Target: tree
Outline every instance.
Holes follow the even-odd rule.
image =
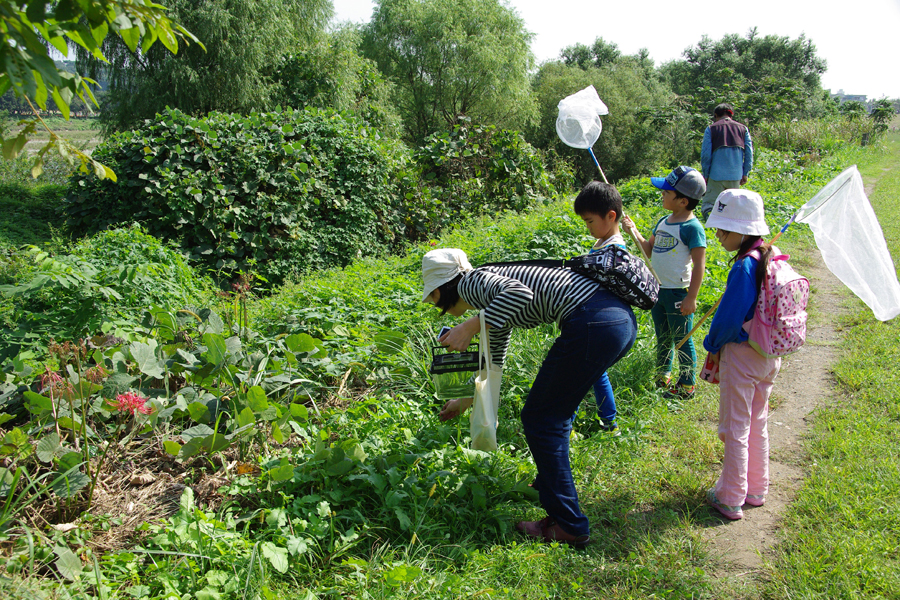
[[[39,1],[0,0],[0,82],[0,97],[11,88],[17,97],[24,98],[36,116],[23,127],[16,137],[3,139],[3,154],[8,159],[14,158],[23,150],[28,138],[41,124],[50,133],[50,141],[38,152],[32,172],[35,177],[41,174],[44,154],[54,147],[69,161],[80,160],[83,170],[91,167],[97,176],[115,178],[114,173],[58,136],[44,124],[37,111],[46,110],[50,97],[65,118],[69,118],[69,107],[75,97],[96,103],[89,85],[92,81],[57,66],[48,54],[51,46],[64,56],[68,56],[70,45],[80,48],[101,61],[106,59],[102,51],[105,40],[116,39],[132,50],[165,52],[155,42],[160,41],[167,51],[175,55],[179,49],[179,41],[194,41],[201,51],[203,45],[186,29],[169,19],[163,6],[142,0],[63,0],[50,4]]]
[[[488,122],[502,128],[520,129],[534,117],[534,105],[529,92],[528,72],[535,62],[528,45],[533,35],[524,29],[524,22],[516,13],[498,0],[379,0],[370,23],[364,27],[363,51],[396,86],[395,103],[403,116],[408,138],[418,144],[431,133],[458,124],[460,115],[465,115],[477,122]]]
[[[350,110],[381,132],[396,138],[402,129],[400,118],[391,101],[392,86],[379,71],[374,62],[360,55],[358,49],[361,39],[359,32],[353,27],[346,27],[323,36],[314,44],[304,47],[299,47],[292,53],[281,57],[275,69],[275,78],[279,85],[279,91],[274,94],[272,99],[275,104],[294,108],[315,107],[324,109],[331,108],[339,111]]]
[[[590,47],[580,43],[563,49],[560,54],[561,60],[568,66],[576,66],[583,69],[593,66],[599,68],[616,63],[622,55],[616,44],[606,42],[599,36]]]
[[[845,116],[852,121],[852,120],[861,119],[866,116],[867,113],[865,105],[861,102],[857,101],[848,101],[841,104],[840,109],[841,114]]]
[[[873,108],[869,116],[873,120],[876,133],[882,133],[887,130],[891,121],[894,117],[895,111],[891,101],[886,98],[882,98],[874,102]]]
[[[786,118],[812,116],[823,111],[820,77],[826,70],[826,61],[816,56],[816,46],[802,34],[796,39],[771,35],[759,38],[754,27],[743,37],[731,33],[716,41],[704,36],[696,46],[689,47],[683,52],[684,59],[673,61],[661,67],[660,73],[678,95],[702,96],[695,109],[708,114],[717,103],[725,101],[731,102],[742,116],[751,112],[759,118],[777,117]],[[729,97],[729,93],[738,94],[741,98]]]
[[[324,29],[332,13],[331,0],[170,0],[171,15],[204,40],[207,49],[189,48],[176,58],[157,49],[134,49],[112,38],[104,46],[109,65],[83,50],[79,54],[79,67],[85,67],[94,77],[104,75],[109,83],[109,93],[101,116],[106,133],[126,129],[156,114],[168,106],[192,115],[202,115],[214,110],[246,114],[254,110],[269,110],[272,96],[279,88],[272,74],[282,55],[290,53],[299,45],[312,45]]]

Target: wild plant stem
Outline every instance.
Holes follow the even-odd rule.
[[[106,447],[100,458],[96,469],[91,479],[91,484],[88,491],[86,513],[91,509],[94,490],[105,460],[110,448],[114,444],[108,440],[107,441]],[[113,438],[118,437],[119,427],[118,426]]]

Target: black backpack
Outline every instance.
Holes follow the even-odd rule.
[[[566,259],[545,259],[490,263],[481,266],[504,266],[515,265],[566,268],[599,282],[607,289],[625,302],[635,307],[645,310],[651,309],[658,301],[659,283],[644,261],[615,244],[604,247],[593,253]]]

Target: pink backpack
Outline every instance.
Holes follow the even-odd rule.
[[[807,315],[805,310],[809,296],[810,288],[808,279],[798,274],[788,263],[789,255],[782,254],[775,247],[763,280],[753,318],[744,324],[744,329],[748,332],[750,345],[763,356],[769,358],[785,356],[798,350],[805,343]],[[757,249],[749,254],[759,260],[762,253]]]

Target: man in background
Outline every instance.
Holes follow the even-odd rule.
[[[747,127],[733,120],[734,111],[732,106],[723,102],[714,108],[714,122],[706,128],[701,147],[701,162],[702,172],[707,184],[707,190],[702,199],[701,212],[705,223],[713,207],[716,199],[723,190],[738,188],[746,183],[753,164],[753,150],[751,138]]]

